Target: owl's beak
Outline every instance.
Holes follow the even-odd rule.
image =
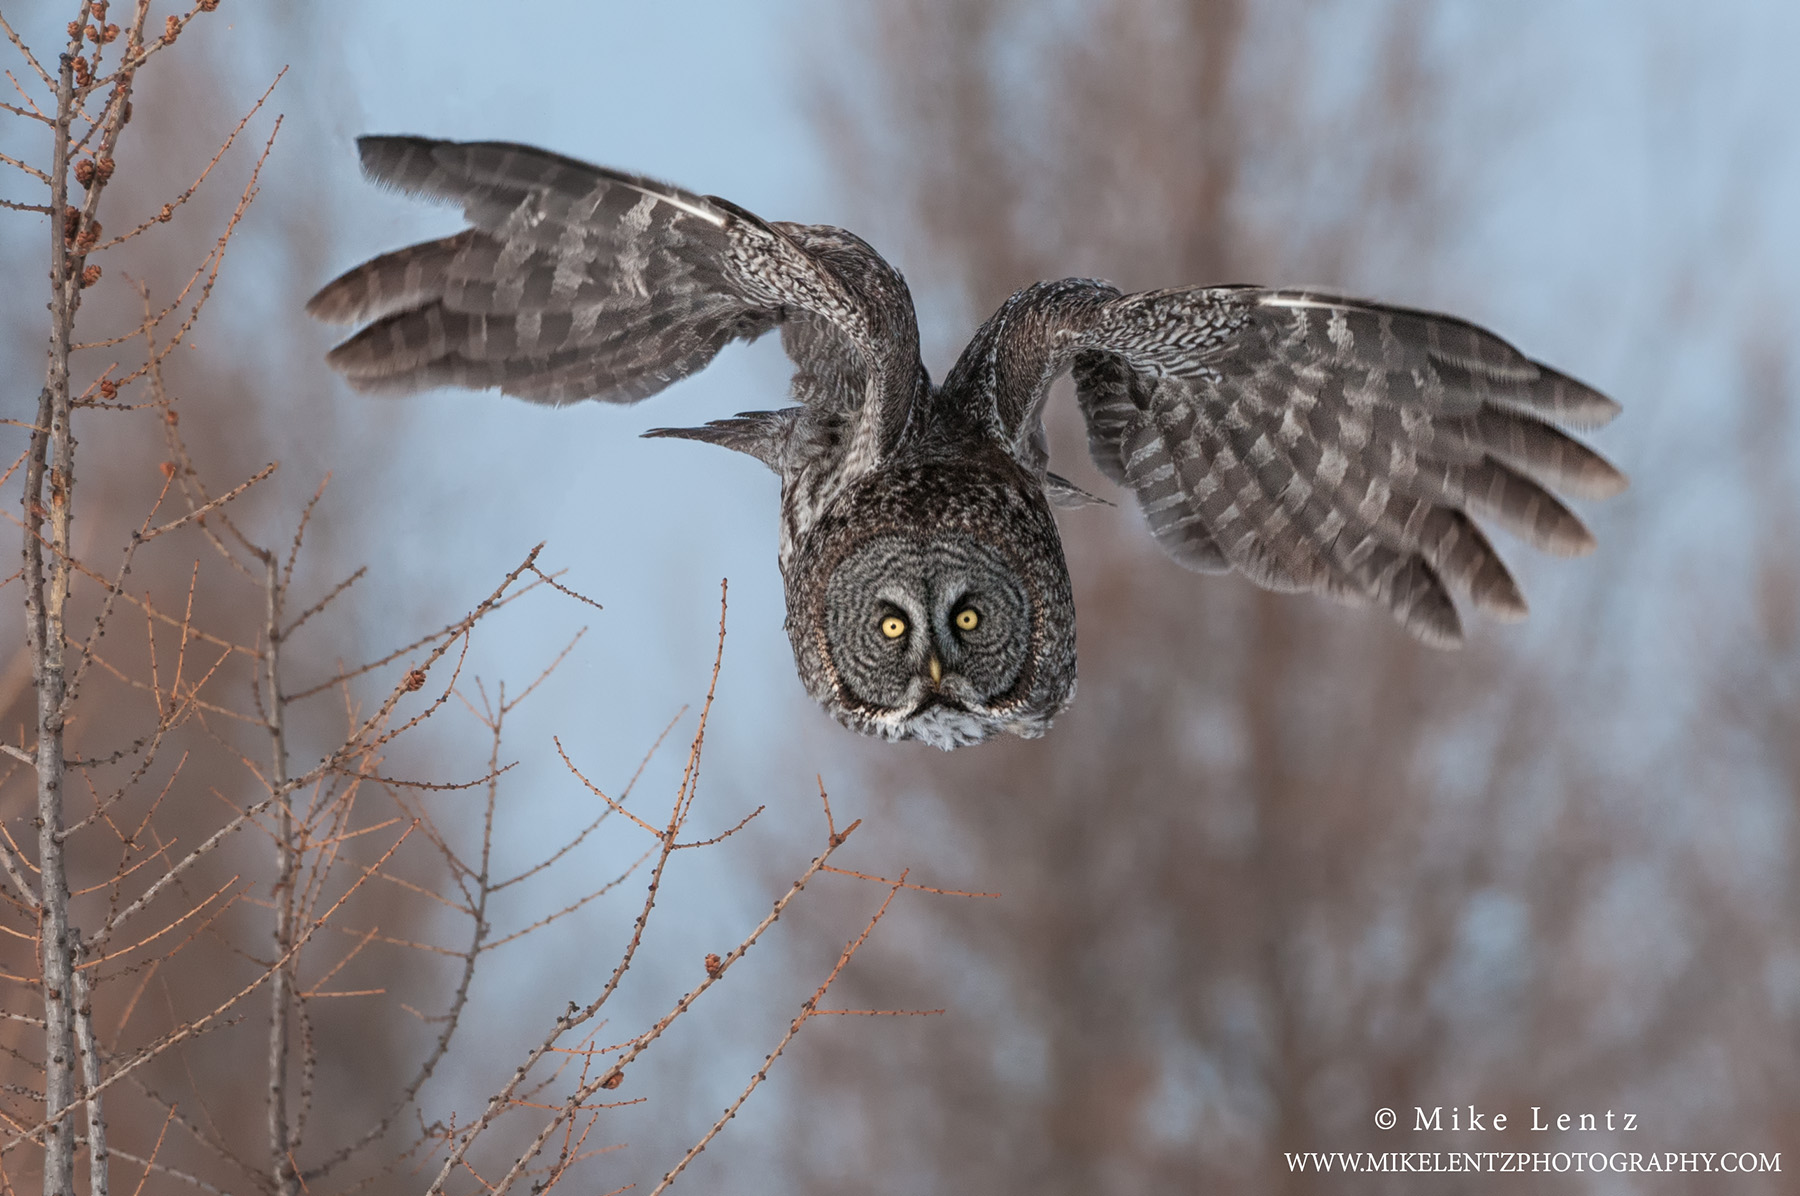
[[[941,681],[942,665],[936,653],[930,654],[928,667],[932,683],[935,688]]]

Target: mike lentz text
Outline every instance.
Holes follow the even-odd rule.
[[[1602,1113],[1548,1112],[1539,1106],[1531,1106],[1524,1128],[1538,1132],[1634,1132],[1637,1128],[1637,1114],[1607,1110]],[[1415,1107],[1413,1132],[1478,1132],[1505,1131],[1510,1123],[1508,1114],[1501,1112],[1484,1112],[1472,1105],[1452,1107],[1446,1111],[1442,1106],[1435,1106],[1429,1112],[1423,1107]]]

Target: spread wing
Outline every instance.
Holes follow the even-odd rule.
[[[376,257],[326,285],[307,305],[315,318],[368,325],[331,351],[327,361],[361,391],[402,393],[442,386],[493,388],[540,403],[561,404],[587,398],[634,403],[705,367],[729,341],[754,339],[779,324],[800,373],[799,397],[856,407],[893,337],[832,261],[848,242],[874,256],[859,240],[830,227],[767,223],[723,200],[517,144],[448,142],[379,135],[358,140],[364,172],[407,193],[462,203],[471,227],[457,234]]]
[[[1555,494],[1603,498],[1625,488],[1623,474],[1563,430],[1599,426],[1618,412],[1614,401],[1529,358],[1496,336],[1452,317],[1311,292],[1244,287],[1198,288],[1125,295],[1101,284],[1070,281],[1022,291],[986,352],[1004,432],[1022,446],[1035,434],[1050,379],[1071,367],[1093,458],[1107,476],[1134,491],[1158,542],[1185,566],[1203,571],[1237,570],[1268,589],[1314,591],[1384,606],[1412,633],[1439,646],[1460,643],[1461,627],[1452,592],[1500,618],[1522,618],[1527,608],[1517,585],[1474,517],[1492,520],[1549,553],[1578,556],[1594,547],[1591,534]]]

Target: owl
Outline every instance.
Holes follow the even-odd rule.
[[[1052,507],[1101,502],[1050,470],[1042,414],[1054,380],[1071,373],[1091,455],[1103,475],[1134,494],[1155,540],[1180,564],[1201,572],[1240,572],[1259,586],[1381,606],[1411,634],[1440,647],[1461,642],[1457,601],[1505,620],[1525,615],[1524,596],[1473,517],[1489,520],[1558,555],[1589,552],[1594,538],[1556,495],[1603,498],[1624,488],[1622,473],[1564,431],[1598,426],[1617,414],[1615,402],[1467,322],[1448,316],[1289,287],[1187,286],[1131,294],[1089,278],[1034,283],[1016,292],[982,325],[940,385],[922,366],[913,304],[901,275],[859,237],[836,227],[767,221],[728,201],[522,145],[372,135],[358,141],[363,169],[373,180],[425,198],[461,203],[470,228],[367,261],[326,285],[307,305],[317,319],[363,326],[326,359],[359,392],[407,393],[445,386],[492,389],[543,404],[640,401],[705,367],[726,344],[778,330],[794,368],[790,406],[645,435],[703,441],[757,457],[781,478],[779,558],[798,678],[825,710],[855,732],[953,749],[1004,733],[1036,738],[1069,703],[1076,688],[1076,613]]]

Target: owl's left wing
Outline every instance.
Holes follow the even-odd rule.
[[[1609,497],[1625,487],[1625,476],[1562,429],[1599,426],[1619,411],[1616,402],[1525,355],[1489,332],[1452,317],[1306,291],[1239,287],[1195,288],[1124,295],[1099,284],[1053,284],[1007,322],[1039,352],[1014,350],[1015,366],[1037,365],[1037,386],[1001,388],[1000,411],[1017,446],[1032,436],[1051,376],[1071,367],[1093,457],[1105,474],[1134,491],[1159,543],[1184,565],[1203,571],[1237,570],[1268,589],[1313,591],[1384,606],[1416,637],[1442,646],[1459,643],[1462,629],[1451,591],[1502,619],[1524,616],[1524,596],[1472,515],[1488,518],[1552,554],[1577,555],[1592,550],[1594,538],[1552,491],[1585,498]],[[1006,361],[1004,332],[991,357]]]
[[[533,401],[558,405],[588,398],[635,402],[705,367],[730,340],[752,339],[780,324],[794,324],[786,344],[801,373],[842,387],[860,384],[889,338],[871,322],[870,304],[842,278],[829,254],[845,255],[827,228],[769,223],[726,201],[515,143],[453,143],[407,136],[373,136],[357,142],[366,174],[410,194],[460,202],[472,227],[458,234],[376,257],[326,285],[307,305],[312,316],[333,322],[369,324],[330,353],[327,360],[359,390],[402,393],[446,385],[478,389],[493,387]]]

